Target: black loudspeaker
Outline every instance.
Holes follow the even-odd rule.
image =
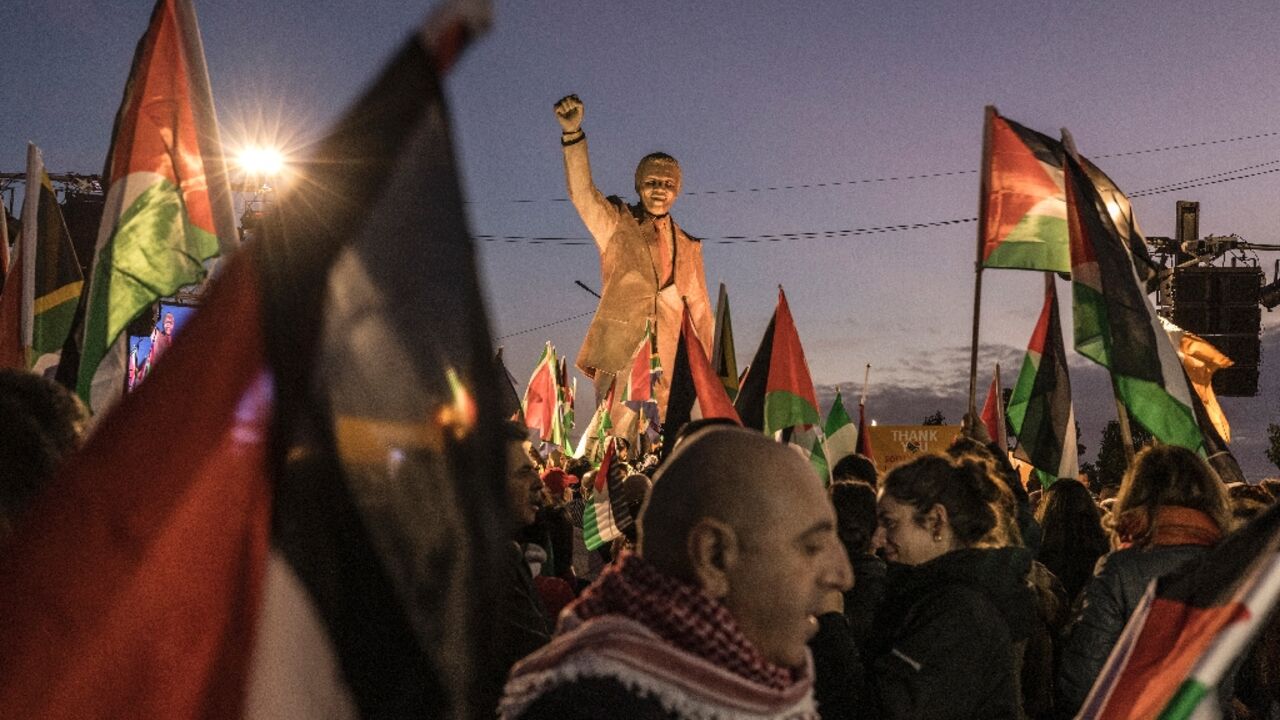
[[[1216,374],[1213,383],[1216,394],[1227,396],[1251,397],[1257,395],[1260,354],[1261,309],[1259,305],[1259,293],[1264,280],[1264,273],[1257,267],[1190,267],[1175,270],[1171,286],[1172,306],[1172,321],[1184,329],[1201,336],[1234,361],[1235,365]]]

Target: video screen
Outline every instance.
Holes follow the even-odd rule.
[[[172,343],[173,339],[196,310],[196,306],[162,301],[153,312],[150,334],[146,335],[130,335],[128,344],[129,350],[126,379],[127,389],[131,391],[141,383]]]

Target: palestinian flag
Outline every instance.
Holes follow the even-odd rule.
[[[611,480],[609,476],[614,462],[616,451],[614,439],[608,439],[603,458],[595,476],[592,497],[585,505],[583,515],[583,537],[587,550],[594,551],[622,536],[624,530],[632,525],[634,521],[627,505],[622,498],[621,483]]]
[[[115,125],[103,177],[107,195],[89,282],[77,391],[96,414],[120,397],[125,388],[127,325],[159,299],[206,277],[205,260],[234,250],[238,240],[214,108],[192,0],[157,0],[147,31],[138,44]]]
[[[1159,321],[1139,281],[1132,255],[1118,234],[1094,186],[1075,158],[1068,154],[1065,160],[1072,266],[1075,350],[1109,369],[1118,396],[1134,418],[1159,441],[1203,452],[1203,441],[1192,407],[1192,394],[1174,348]]]
[[[717,303],[711,365],[720,378],[731,401],[735,399],[738,392],[739,382],[728,296],[726,286],[722,282],[719,287],[719,294]]]
[[[815,391],[796,329],[783,291],[780,286],[777,307],[751,365],[751,369],[742,385],[736,406],[741,410],[744,423],[751,427],[759,420],[759,430],[795,445],[811,462],[820,476],[829,477],[829,464],[826,458],[822,428]]]
[[[875,462],[875,456],[870,439],[869,426],[866,419],[865,412],[865,403],[860,401],[859,408],[858,433],[857,440],[857,453],[862,455]]]
[[[1078,156],[1081,167],[1094,185],[1102,202],[1108,213],[1117,232],[1132,256],[1141,287],[1149,294],[1157,291],[1163,267],[1150,257],[1145,237],[1138,225],[1129,199],[1104,172],[1085,157]]]
[[[992,107],[988,107],[986,117],[980,216],[983,267],[1043,270],[1067,273],[1071,271],[1060,143],[1044,135],[998,115]]]
[[[1031,465],[1044,488],[1059,478],[1075,479],[1079,476],[1077,438],[1067,361],[1058,312],[1054,274],[1045,273],[1045,297],[1041,314],[1033,332],[1019,376],[1010,398],[1007,411],[1009,422],[1018,441],[1015,456]]]
[[[674,445],[675,436],[684,425],[693,420],[705,418],[725,418],[737,423],[741,422],[733,404],[729,399],[722,384],[709,363],[704,348],[695,331],[686,305],[682,317],[682,325],[671,380],[668,404],[663,429],[663,447],[668,454]]]
[[[618,376],[617,381],[623,383],[618,400],[619,404],[615,406],[613,422],[619,436],[634,444],[638,443],[641,433],[652,441],[657,439],[660,425],[659,414],[655,390],[662,371],[660,360],[656,350],[656,338],[652,324],[646,324],[646,330],[623,374]]]
[[[0,717],[30,718],[226,718],[487,717],[497,701],[502,669],[490,666],[502,639],[474,599],[499,595],[502,581],[487,572],[501,565],[503,472],[491,348],[434,65],[415,36],[373,90],[317,149],[318,186],[336,194],[336,207],[313,194],[280,204],[280,224],[225,266],[176,345],[143,386],[124,398],[26,515],[0,555]],[[466,38],[438,16],[431,37]],[[377,343],[380,362],[368,363],[368,338]],[[164,428],[164,443],[136,428]]]
[[[1280,507],[1273,507],[1231,535],[1202,558],[1174,574],[1153,582],[1129,621],[1084,704],[1079,717],[1107,720],[1184,720],[1196,717],[1219,717],[1217,686],[1235,670],[1237,663],[1272,617],[1280,591]]]
[[[1000,368],[997,362],[990,387],[981,412],[980,417],[991,439],[1000,447],[1002,451],[1007,452],[1007,434],[1000,376]]]
[[[532,430],[537,430],[539,439],[543,442],[554,442],[556,429],[559,425],[560,402],[557,378],[558,368],[554,346],[547,342],[526,388],[523,404],[526,425]]]
[[[827,416],[824,427],[826,442],[827,457],[833,465],[841,459],[857,452],[857,428],[854,424],[845,407],[838,389]]]
[[[27,176],[29,183],[24,199],[22,241],[24,246],[22,291],[23,345],[27,349],[28,365],[32,371],[42,375],[57,367],[63,345],[68,336],[83,284],[83,278],[71,239],[39,149],[31,143],[28,147]]]
[[[615,407],[615,396],[617,384],[616,376],[611,382],[609,390],[603,403],[597,407],[587,427],[580,438],[578,447],[573,454],[574,457],[586,459],[594,466],[598,466],[603,456],[607,438],[612,436],[614,427],[612,417]]]

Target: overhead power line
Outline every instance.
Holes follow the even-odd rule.
[[[976,169],[931,172],[837,181],[780,184],[758,187],[683,191],[683,196],[699,196],[752,193],[837,187],[867,184],[908,181],[975,174],[980,172]],[[1247,135],[1207,140],[1165,146],[1088,156],[1092,159],[1108,159],[1180,150],[1280,136],[1280,130]],[[570,201],[567,197],[540,199],[512,199],[504,202],[523,204],[549,202],[562,203]],[[488,201],[467,201],[472,202],[492,202]]]

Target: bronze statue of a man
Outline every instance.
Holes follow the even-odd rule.
[[[681,189],[681,170],[675,159],[664,153],[652,153],[641,160],[635,172],[635,188],[641,202],[630,205],[617,196],[603,196],[592,180],[585,135],[581,127],[585,107],[577,95],[570,95],[555,103],[555,112],[562,129],[562,143],[569,196],[597,246],[601,258],[602,296],[577,358],[576,366],[595,382],[598,403],[619,371],[627,364],[643,336],[647,321],[656,322],[659,355],[667,378],[673,371],[684,299],[688,303],[693,324],[709,357],[713,330],[713,317],[706,285],[700,241],[687,235],[668,214]],[[660,411],[664,417],[669,384],[665,379],[656,390]]]

